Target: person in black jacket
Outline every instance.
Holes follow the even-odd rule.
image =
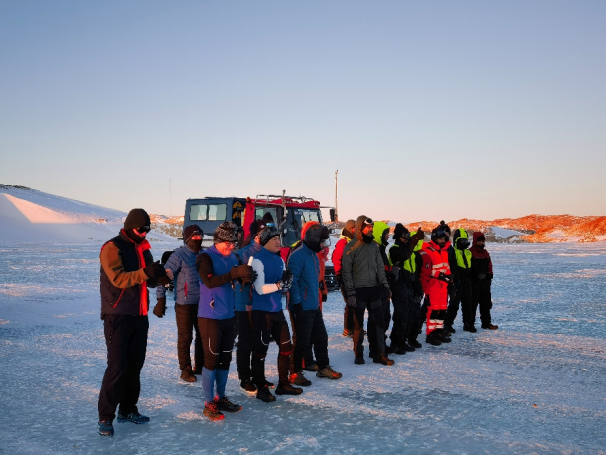
[[[147,423],[151,419],[140,414],[136,405],[140,394],[140,372],[144,364],[147,344],[149,297],[147,287],[154,288],[159,284],[168,284],[165,269],[157,262],[153,262],[149,244],[145,238],[150,229],[150,218],[144,209],[132,209],[126,218],[120,234],[107,242],[102,246],[100,254],[100,272],[101,318],[104,324],[104,332],[107,350],[107,368],[104,375],[98,401],[99,422],[98,427],[99,434],[105,436],[113,436],[114,432],[112,423],[118,406],[118,422]]]
[[[453,237],[454,255],[454,261],[451,262],[451,269],[453,276],[452,286],[454,291],[450,299],[445,320],[445,332],[455,333],[455,329],[452,326],[461,303],[462,307],[462,313],[464,326],[464,330],[469,331],[474,324],[474,319],[472,313],[472,285],[471,278],[472,254],[468,249],[470,244],[467,233],[463,228],[455,229]]]

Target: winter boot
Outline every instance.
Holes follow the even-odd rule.
[[[497,330],[499,326],[491,324],[484,325],[484,323],[481,327],[483,328],[481,329]]]
[[[385,350],[386,354],[396,353],[399,349],[398,345],[396,345],[393,341],[390,346],[386,346]]]
[[[203,410],[203,415],[207,416],[210,420],[216,421],[224,419],[224,415],[220,410],[219,412],[218,406],[216,401],[213,401],[209,403],[205,403],[204,412]]]
[[[412,347],[416,349],[422,348],[422,344],[415,339],[409,339],[408,344]]]
[[[146,416],[141,415],[140,413],[136,411],[131,413],[127,415],[122,414],[122,412],[118,410],[117,421],[121,423],[129,422],[137,424],[144,424],[149,422],[150,418]]]
[[[256,387],[250,379],[245,379],[247,380],[241,380],[240,383],[240,387],[248,393],[251,394],[258,392]]]
[[[456,333],[456,331],[453,327],[452,324],[445,324],[444,329],[445,332],[452,334]]]
[[[289,378],[290,383],[298,386],[305,387],[311,386],[312,382],[305,377],[302,371],[299,371],[301,372],[291,374]]]
[[[110,436],[110,437],[114,435],[114,429],[112,423],[113,422],[109,420],[106,420],[98,422],[98,434],[104,436]]]
[[[180,378],[186,382],[195,382],[198,380],[197,379],[192,370],[191,366],[189,366],[182,370],[182,372]]]
[[[294,387],[290,384],[281,385],[279,384],[275,391],[276,395],[299,395],[303,392],[303,388]]]
[[[268,387],[269,389],[273,389],[275,388],[275,384],[269,381],[266,380],[268,379],[264,379],[264,385]]]
[[[361,365],[365,364],[365,361],[363,356],[357,356],[355,359],[355,364],[357,365]]]
[[[446,335],[443,329],[439,329],[434,331],[435,335],[436,338],[443,343],[449,343],[452,341],[451,338]]]
[[[307,371],[316,372],[320,369],[319,368],[318,364],[314,361],[308,365],[305,365],[303,369]]]
[[[217,402],[217,407],[219,411],[223,411],[231,413],[239,412],[242,408],[242,406],[231,402],[227,396],[223,396],[225,397],[218,399],[217,397],[215,400],[216,404]]]
[[[276,397],[272,394],[267,386],[260,388],[257,392],[256,398],[262,400],[262,401],[267,403],[276,401]]]
[[[468,332],[475,333],[477,332],[477,330],[474,325],[468,324],[464,324],[463,330]]]
[[[334,370],[329,366],[328,366],[323,369],[319,370],[316,374],[317,377],[324,378],[335,379],[339,379],[342,377],[342,373],[337,372]]]
[[[426,343],[428,343],[435,346],[439,346],[442,344],[441,340],[438,339],[435,334],[435,331],[432,331],[426,338]]]
[[[393,360],[388,358],[387,355],[384,354],[379,357],[377,357],[373,359],[373,363],[381,364],[386,366],[390,366],[394,365],[394,361]]]

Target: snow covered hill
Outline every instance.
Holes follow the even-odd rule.
[[[124,212],[54,195],[25,187],[10,185],[0,185],[0,241],[23,242],[37,242],[41,240],[60,242],[70,241],[77,242],[93,240],[97,241],[106,240],[117,233],[122,226],[126,213]],[[150,240],[169,238],[161,231],[154,232],[149,236]]]

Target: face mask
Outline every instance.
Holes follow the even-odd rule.
[[[125,231],[128,238],[129,238],[135,242],[135,243],[139,244],[145,240],[145,239],[144,235],[143,237],[136,234],[133,229],[129,229]]]
[[[187,242],[187,245],[195,252],[197,252],[201,250],[202,241],[201,239],[197,240],[192,239]]]
[[[362,234],[362,238],[364,243],[369,244],[373,241],[374,241],[374,237],[371,235]]]
[[[477,244],[476,246],[480,249],[484,249],[485,247],[485,245],[483,244]]]

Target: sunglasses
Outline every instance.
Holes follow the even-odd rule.
[[[400,237],[406,239],[406,240],[410,239],[410,233],[405,233],[400,236]]]
[[[149,233],[151,231],[151,227],[149,226],[143,226],[136,229],[139,233],[143,234],[144,233]]]

